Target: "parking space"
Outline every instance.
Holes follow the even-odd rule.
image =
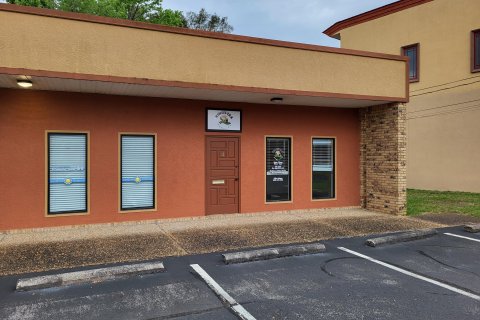
[[[19,293],[13,291],[16,277],[0,277],[0,319],[238,319],[232,311],[231,305],[222,301],[198,274],[193,273],[190,265],[197,264],[241,307],[256,319],[478,319],[480,315],[480,301],[475,298],[480,296],[480,244],[473,240],[452,236],[445,233],[480,239],[480,235],[467,233],[458,228],[448,228],[431,238],[373,248],[364,245],[365,237],[332,240],[324,242],[327,248],[325,253],[224,266],[220,254],[209,254],[165,259],[166,273],[97,284]]]
[[[431,238],[398,244],[374,248],[367,247],[357,244],[350,245],[350,249],[373,258],[401,268],[419,275],[424,276],[478,295],[480,296],[480,247],[479,243],[465,239],[454,237],[439,233],[439,235]],[[463,231],[459,234],[467,236]]]
[[[190,273],[187,263],[173,259],[168,272],[157,274],[133,277],[129,279],[86,285],[73,286],[61,288],[37,290],[26,292],[14,292],[16,277],[0,278],[0,319],[10,320],[97,319],[116,319],[121,320],[150,319],[235,319],[235,317],[225,308],[212,291]]]
[[[204,267],[210,275],[257,319],[431,319],[469,319],[478,318],[480,314],[480,301],[475,299],[480,297],[480,269],[480,247],[475,242],[447,236],[442,233],[437,236],[427,239],[374,248],[364,246],[364,238],[336,240],[326,242],[328,253],[323,254],[226,266],[211,264]],[[402,273],[338,249],[341,246],[407,271]],[[459,228],[444,230],[464,234]],[[413,278],[411,274],[420,276]],[[424,277],[432,282],[425,281]]]

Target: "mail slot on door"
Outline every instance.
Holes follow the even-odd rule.
[[[212,185],[221,185],[225,184],[225,180],[212,180]]]

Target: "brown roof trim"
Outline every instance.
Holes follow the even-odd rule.
[[[388,15],[397,12],[429,2],[434,0],[401,0],[396,2],[383,6],[361,14],[352,17],[338,22],[333,25],[324,31],[323,33],[331,37],[335,37],[340,31],[346,28],[366,22]]]
[[[399,55],[385,54],[357,50],[338,48],[307,44],[284,41],[267,39],[245,36],[236,35],[174,27],[135,21],[105,17],[76,13],[33,7],[10,4],[0,4],[0,11],[20,13],[72,20],[117,26],[179,34],[216,39],[240,42],[280,47],[289,48],[312,51],[333,53],[392,60],[407,61],[407,59]]]
[[[172,81],[139,78],[86,74],[74,73],[18,68],[0,67],[0,74],[4,74],[18,76],[29,76],[77,80],[92,81],[145,85],[196,89],[213,90],[244,92],[285,95],[302,96],[344,99],[396,102],[408,102],[408,96],[404,97],[398,97],[378,96],[351,94],[324,92],[319,92],[295,90],[291,90],[268,88],[213,84]]]

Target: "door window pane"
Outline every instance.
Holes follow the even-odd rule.
[[[318,138],[314,138],[312,141],[312,199],[326,199],[335,197],[335,179],[334,174],[335,170],[334,147],[335,149],[334,139]]]
[[[87,134],[49,133],[48,136],[48,214],[76,213],[87,211]]]
[[[290,148],[292,139],[288,138],[266,137],[266,202],[291,201],[291,152]]]
[[[121,210],[146,209],[151,209],[155,207],[154,198],[155,200],[155,174],[154,170],[155,164],[155,137],[144,135],[121,135]]]

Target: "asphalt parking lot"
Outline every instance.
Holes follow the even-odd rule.
[[[373,248],[364,245],[365,237],[332,240],[323,242],[327,249],[326,253],[230,265],[223,264],[220,253],[163,259],[167,272],[159,274],[134,277],[129,279],[93,284],[20,292],[14,290],[18,276],[0,277],[0,319],[216,319],[239,319],[227,304],[223,303],[202,278],[192,272],[191,264],[197,264],[228,294],[247,312],[246,318],[257,319],[480,319],[480,235],[467,233],[459,227],[439,229],[438,235],[425,239]],[[445,233],[463,236],[468,238],[456,237]]]

